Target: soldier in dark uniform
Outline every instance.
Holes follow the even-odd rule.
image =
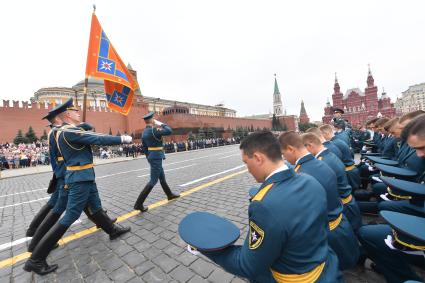
[[[310,128],[305,132],[309,133],[313,133],[318,136],[324,147],[325,147],[336,156],[341,160],[342,160],[342,153],[336,145],[331,141],[324,138],[321,131],[316,127],[312,127],[314,128]]]
[[[319,128],[323,136],[326,140],[331,141],[339,148],[342,154],[342,159],[340,160],[344,163],[347,176],[350,185],[354,191],[360,187],[361,182],[359,172],[355,165],[351,150],[347,144],[341,140],[336,138],[334,134],[333,127],[330,125],[325,124]]]
[[[57,142],[57,138],[61,131],[61,127],[56,127],[52,129],[52,133],[49,137],[49,144],[54,156],[56,156],[58,161],[61,160],[55,170],[55,174],[58,184],[57,188],[59,195],[55,205],[51,211],[47,215],[34,234],[28,247],[28,251],[32,252],[39,242],[44,236],[59,219],[62,214],[66,209],[68,200],[68,190],[64,188],[66,168],[61,151],[59,149]],[[120,235],[120,230],[110,230],[111,223],[115,223],[117,219],[110,219],[106,212],[99,217],[93,218],[89,210],[88,206],[85,207],[84,212],[89,219],[98,227],[103,229],[107,233],[109,234],[111,241]],[[85,132],[93,129],[92,126],[86,123],[78,124],[78,128]],[[52,110],[53,113],[57,112],[57,109],[61,109],[62,105],[60,105]]]
[[[151,112],[143,117],[146,124],[146,126],[141,137],[143,145],[143,150],[150,165],[150,180],[146,185],[140,194],[134,206],[134,209],[144,212],[148,210],[143,204],[149,194],[158,181],[159,180],[164,192],[169,200],[176,199],[180,195],[172,193],[172,192],[166,181],[164,171],[162,165],[162,160],[165,159],[162,137],[172,134],[172,129],[167,125],[153,118],[155,112]]]
[[[51,250],[72,224],[78,219],[86,207],[92,218],[96,220],[108,234],[116,237],[131,230],[128,228],[121,228],[113,224],[102,208],[95,181],[95,175],[93,165],[93,156],[91,145],[117,145],[123,143],[131,143],[132,139],[130,136],[113,136],[87,132],[76,126],[80,121],[80,115],[77,108],[72,105],[72,98],[58,108],[58,114],[61,120],[65,123],[56,136],[58,150],[63,156],[66,168],[64,189],[68,191],[68,200],[65,214],[43,237],[38,243],[34,249],[31,256],[24,265],[24,270],[29,272],[33,271],[40,275],[44,275],[53,272],[58,268],[58,264],[50,265],[47,264],[46,259]]]
[[[329,247],[327,241],[327,234],[328,226],[326,208],[326,195],[323,188],[317,180],[307,175],[299,175],[285,165],[282,159],[278,141],[271,132],[254,132],[248,136],[241,142],[242,158],[257,182],[263,182],[259,190],[253,198],[249,206],[249,232],[243,245],[233,245],[227,248],[212,252],[202,252],[209,258],[229,272],[246,278],[253,282],[342,282],[342,277],[338,265],[338,260],[333,251]]]
[[[286,132],[279,137],[279,141],[282,153],[285,159],[295,166],[294,170],[298,173],[305,173],[315,178],[324,188],[326,192],[327,202],[328,222],[329,220],[328,238],[330,247],[334,250],[338,257],[341,269],[343,270],[354,267],[357,262],[359,254],[359,246],[351,225],[347,218],[343,213],[343,206],[339,196],[337,184],[337,178],[334,172],[325,162],[318,160],[310,153],[306,149],[300,136],[294,132]]]
[[[344,127],[341,129],[345,130],[346,126],[346,122],[343,118],[342,116],[344,113],[344,111],[342,109],[334,107],[333,110],[333,117],[332,121],[334,124],[337,123],[342,123],[340,124]]]
[[[52,194],[49,200],[39,211],[33,219],[28,228],[26,232],[26,237],[33,237],[37,229],[42,222],[55,205],[57,200],[59,196],[59,189],[63,184],[63,178],[60,177],[61,168],[63,165],[63,158],[58,158],[57,153],[52,147],[52,138],[54,137],[54,133],[53,129],[56,127],[61,126],[62,122],[58,116],[57,118],[57,111],[56,113],[53,108],[43,119],[47,119],[51,124],[49,125],[51,129],[48,134],[49,150],[49,155],[53,172],[54,172],[50,187],[51,185],[55,187],[53,192],[48,192]]]
[[[401,138],[411,147],[417,157],[425,163],[425,114],[423,114],[410,121],[403,130],[401,134]],[[397,201],[386,201],[378,203],[378,210],[387,210],[399,212],[418,216],[425,217],[425,211],[424,207],[423,202],[419,205],[415,204],[408,200],[401,200]],[[423,170],[414,181],[421,184],[425,184],[425,171]]]
[[[362,221],[359,208],[353,196],[351,187],[348,183],[347,177],[345,171],[345,167],[341,160],[340,160],[331,152],[323,146],[318,136],[312,133],[306,133],[301,136],[303,142],[307,150],[315,156],[319,160],[323,161],[335,172],[337,179],[338,190],[341,201],[343,204],[343,210],[344,214],[349,221],[355,233],[357,233],[358,229],[362,226]]]

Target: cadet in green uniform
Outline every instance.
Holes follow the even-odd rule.
[[[315,178],[324,188],[326,192],[327,202],[327,207],[329,226],[329,233],[328,238],[330,247],[334,250],[338,257],[341,269],[343,270],[354,267],[357,262],[359,254],[359,246],[351,225],[343,213],[343,206],[339,196],[337,184],[337,177],[333,170],[324,162],[316,159],[312,154],[307,151],[301,138],[297,133],[291,131],[283,134],[279,137],[279,141],[282,153],[285,159],[295,166],[294,170],[298,173],[305,173]]]
[[[68,200],[65,214],[43,237],[35,247],[31,256],[24,265],[24,270],[29,271],[33,271],[41,275],[50,273],[57,269],[58,265],[48,265],[46,259],[51,250],[72,224],[78,219],[85,208],[87,209],[93,219],[102,226],[107,233],[116,237],[131,230],[128,228],[121,228],[113,224],[102,208],[95,181],[95,175],[93,165],[93,154],[91,149],[91,145],[117,145],[123,143],[131,143],[132,139],[130,136],[112,136],[87,132],[75,126],[80,122],[80,115],[77,108],[72,105],[72,98],[58,108],[58,115],[65,124],[57,135],[57,143],[59,152],[62,154],[66,167],[65,180],[65,184],[64,188],[68,191]]]
[[[337,258],[334,252],[329,247],[327,241],[328,222],[326,208],[326,195],[321,184],[309,175],[297,175],[293,169],[289,169],[283,162],[278,141],[271,132],[253,132],[241,142],[242,158],[247,165],[248,170],[257,181],[262,183],[258,192],[253,198],[249,206],[248,213],[249,231],[243,246],[233,245],[225,249],[214,252],[204,252],[205,255],[230,273],[247,278],[252,282],[343,282]]]
[[[162,165],[162,160],[166,158],[164,153],[162,137],[172,134],[172,129],[167,125],[154,119],[153,120],[154,112],[151,112],[143,117],[145,121],[146,125],[142,135],[143,150],[150,165],[150,181],[146,185],[136,201],[134,208],[143,212],[149,210],[143,204],[149,194],[158,181],[159,180],[164,192],[169,200],[171,200],[179,197],[179,195],[172,192],[166,181],[164,171]]]

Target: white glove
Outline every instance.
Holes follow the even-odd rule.
[[[196,250],[197,249],[189,245],[187,245],[187,251],[196,256],[199,256],[200,254],[200,252]]]
[[[132,143],[132,137],[127,135],[122,135],[121,138],[121,143],[125,143],[128,144]]]
[[[154,121],[155,125],[159,126],[163,125],[163,123],[155,119]]]

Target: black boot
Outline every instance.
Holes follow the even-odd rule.
[[[42,222],[48,213],[51,211],[52,207],[50,206],[46,203],[38,212],[33,219],[29,226],[29,227],[26,232],[26,237],[32,237],[35,233],[38,227]]]
[[[92,216],[87,208],[85,208],[84,211],[89,220],[95,224],[96,224],[96,228],[101,228],[101,226],[97,223],[96,222],[96,221]],[[112,222],[110,223],[115,223],[117,220],[117,218],[110,219],[109,216],[105,213],[108,211],[104,210],[104,212],[110,220]]]
[[[162,187],[164,192],[167,196],[168,200],[177,199],[175,198],[181,197],[179,196],[181,195],[172,193],[171,189],[170,188],[165,180],[163,181],[160,180],[160,183]]]
[[[109,234],[110,240],[114,240],[115,239],[121,235],[130,231],[131,229],[130,227],[126,227],[122,228],[112,223],[111,219],[110,219],[102,209],[97,212],[91,216],[94,220],[97,225],[108,234]]]
[[[50,273],[54,271],[58,268],[58,264],[48,265],[46,259],[48,255],[52,249],[59,240],[65,233],[69,227],[61,224],[58,222],[52,227],[40,241],[34,250],[30,258],[26,262],[24,266],[24,270],[29,272],[33,271],[40,275],[44,275]]]
[[[36,246],[39,242],[44,236],[59,219],[60,218],[60,214],[55,213],[51,210],[47,215],[44,220],[40,225],[33,236],[30,243],[28,247],[28,251],[31,252],[35,249]]]
[[[143,204],[149,193],[150,193],[153,188],[154,187],[149,184],[151,183],[148,183],[144,188],[138,197],[134,206],[135,211],[136,210],[140,210],[141,212],[145,212],[149,209],[148,208],[143,206]]]

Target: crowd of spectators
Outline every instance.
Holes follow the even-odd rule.
[[[49,165],[50,161],[48,147],[47,143],[38,141],[30,144],[26,144],[22,143],[17,145],[8,143],[0,145],[0,156],[1,170],[8,169],[23,168],[40,165]],[[234,138],[226,138],[194,139],[183,142],[170,142],[164,143],[164,149],[165,153],[170,153],[209,148],[233,144],[240,143],[240,137],[236,137]],[[136,158],[143,154],[143,148],[141,143],[132,143],[134,144],[116,146],[102,147],[93,148],[95,156],[102,159],[106,159],[118,157],[131,157]]]
[[[43,142],[38,141],[28,144],[21,143],[17,145],[11,143],[0,144],[0,164],[1,170],[7,169],[22,168],[40,165],[49,165],[50,163],[49,153],[47,144]]]

